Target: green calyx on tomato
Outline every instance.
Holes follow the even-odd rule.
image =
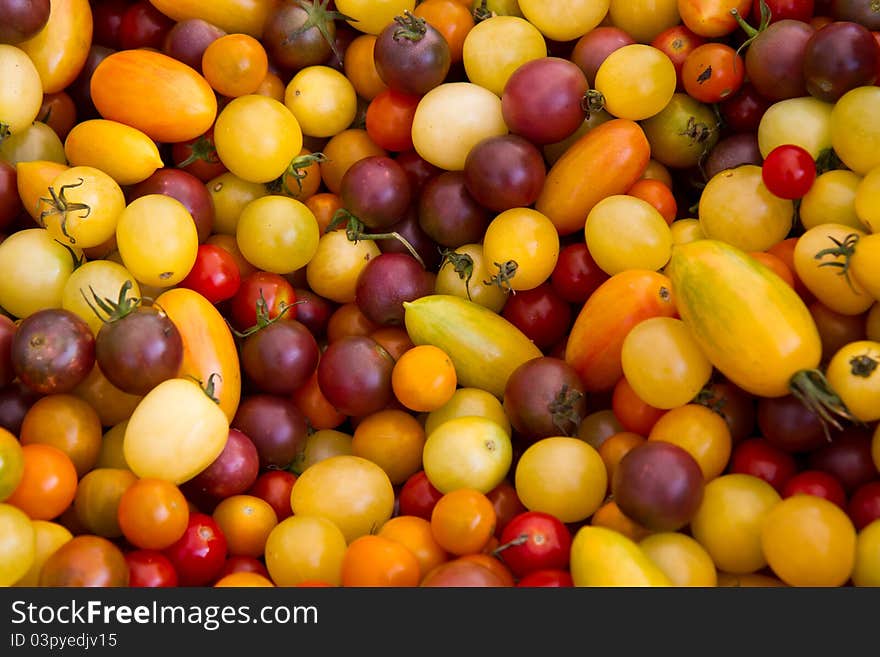
[[[792,377],[789,386],[792,393],[797,399],[822,420],[822,424],[827,440],[831,440],[828,428],[828,423],[839,430],[844,430],[838,419],[839,418],[852,422],[858,422],[857,418],[853,415],[839,396],[831,387],[821,370],[815,369],[797,371]]]
[[[190,155],[178,164],[176,168],[184,169],[188,166],[198,161],[203,161],[212,164],[216,164],[220,162],[214,143],[204,134],[196,139],[190,146]]]
[[[515,294],[515,291],[511,285],[511,281],[516,274],[518,267],[518,263],[513,260],[509,260],[502,263],[496,262],[492,263],[498,268],[498,273],[483,282],[486,285],[496,285],[504,291]]]
[[[91,212],[91,207],[83,203],[72,202],[66,199],[66,189],[81,187],[84,183],[84,179],[79,177],[79,182],[60,186],[62,187],[57,193],[54,188],[50,186],[49,188],[50,197],[41,197],[40,201],[46,203],[49,207],[40,214],[40,223],[44,228],[46,225],[46,217],[58,214],[63,215],[60,224],[63,235],[69,239],[71,243],[75,243],[75,239],[67,231],[67,216],[69,212],[84,211],[80,218],[83,219],[87,218]]]
[[[451,249],[446,249],[441,252],[441,263],[439,268],[442,269],[446,262],[452,265],[455,272],[461,280],[465,281],[465,287],[468,300],[472,300],[470,290],[470,282],[473,276],[474,264],[473,258],[469,254],[458,253]]]
[[[425,267],[424,261],[409,241],[396,231],[384,233],[366,233],[364,223],[347,209],[341,207],[335,214],[325,232],[331,232],[344,224],[347,239],[355,244],[362,240],[368,240],[395,239],[402,243],[416,261]]]
[[[291,162],[286,171],[281,174],[278,178],[265,184],[266,189],[271,195],[282,192],[293,197],[294,193],[287,184],[287,177],[293,178],[296,182],[299,192],[302,192],[302,180],[306,178],[307,173],[303,170],[314,164],[320,164],[329,161],[323,153],[317,152],[297,156]]]
[[[833,242],[835,246],[820,250],[815,254],[814,258],[820,260],[826,256],[843,257],[843,262],[837,260],[821,263],[819,267],[828,266],[840,268],[839,274],[845,277],[848,284],[852,289],[853,285],[849,273],[851,259],[855,252],[859,239],[859,235],[855,233],[851,233],[841,240],[829,235],[829,239]]]
[[[731,9],[730,12],[737,22],[737,23],[746,34],[747,38],[737,49],[738,54],[746,48],[762,32],[769,26],[772,17],[772,13],[765,0],[760,0],[760,19],[759,26],[756,28],[748,24],[736,8]]]
[[[294,303],[280,302],[280,312],[274,317],[270,317],[269,307],[261,288],[255,306],[257,323],[243,331],[238,331],[229,324],[230,331],[238,338],[243,339],[248,337],[269,326],[282,318],[290,309],[299,304],[305,303],[305,300],[295,301]]]
[[[108,298],[101,299],[91,286],[89,286],[94,302],[89,300],[84,291],[80,290],[85,301],[95,314],[103,323],[108,324],[120,320],[135,311],[141,303],[143,299],[139,297],[128,297],[128,293],[131,289],[133,283],[129,280],[126,280],[121,287],[118,299],[114,301]],[[102,311],[106,316],[102,316]]]
[[[334,55],[340,62],[344,61],[343,53],[340,52],[333,37],[326,26],[334,20],[357,21],[338,11],[328,9],[329,0],[315,0],[315,2],[307,2],[303,0],[296,0],[297,4],[307,15],[307,20],[293,32],[286,37],[284,43],[289,43],[297,36],[306,32],[314,26],[329,45]]]
[[[853,357],[849,360],[852,375],[864,378],[868,378],[876,369],[879,362],[868,354],[862,354]]]
[[[218,397],[215,394],[216,387],[215,378],[222,380],[222,378],[219,373],[215,372],[208,377],[207,383],[192,375],[188,375],[185,377],[190,379],[197,384],[204,394],[213,402],[219,406],[220,402]]]
[[[575,428],[574,432],[575,436],[578,428],[584,418],[578,410],[578,403],[585,397],[581,391],[571,388],[567,384],[563,384],[555,398],[548,405],[548,410],[551,415],[552,421],[559,431],[559,436],[572,436],[571,427]]]

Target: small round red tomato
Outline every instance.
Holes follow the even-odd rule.
[[[550,514],[537,511],[528,511],[517,516],[508,523],[500,538],[501,545],[494,552],[501,558],[515,576],[521,577],[538,570],[567,568],[572,540],[568,529],[559,519]]]
[[[570,573],[565,570],[548,569],[531,572],[517,582],[516,587],[574,587],[573,580]]]
[[[752,11],[752,22],[759,23],[761,19],[761,4],[765,3],[770,12],[770,24],[785,19],[791,19],[808,23],[813,17],[816,2],[813,0],[753,0]],[[820,3],[826,6],[828,3]]]
[[[226,560],[223,567],[217,577],[218,581],[227,575],[235,573],[251,573],[263,576],[263,577],[270,578],[268,570],[262,561],[254,557],[243,555],[231,555]]]
[[[550,281],[553,288],[559,296],[570,303],[583,304],[589,297],[609,277],[594,261],[584,241],[580,241],[566,246],[560,250],[556,265],[550,277]]]
[[[798,494],[812,495],[824,498],[832,502],[841,508],[846,509],[846,494],[841,484],[836,478],[825,472],[813,470],[805,470],[791,477],[782,489],[782,497],[786,498]]]
[[[258,271],[249,275],[242,280],[238,289],[231,299],[231,317],[233,325],[239,330],[245,330],[257,324],[257,304],[262,298],[265,302],[267,311],[267,317],[271,319],[279,315],[285,306],[292,304],[297,300],[293,285],[282,275],[263,271]],[[286,311],[285,317],[289,319],[296,319],[296,307]]]
[[[684,89],[691,97],[704,103],[717,103],[733,95],[743,83],[745,72],[745,63],[741,56],[731,47],[723,43],[711,42],[699,46],[686,56],[681,71],[681,78]]]
[[[233,297],[238,290],[241,282],[238,266],[233,255],[221,247],[211,244],[201,244],[198,248],[195,262],[189,273],[177,286],[191,289],[199,293],[211,302],[215,304]]]
[[[684,25],[680,24],[668,28],[656,36],[650,45],[664,52],[671,60],[675,68],[677,76],[677,90],[683,90],[682,69],[684,63],[689,54],[698,47],[706,43],[706,39],[694,33]]]
[[[176,587],[178,583],[178,576],[170,559],[159,551],[143,549],[144,550],[134,550],[125,554],[125,560],[128,565],[130,576],[129,587]]]
[[[540,349],[545,350],[553,346],[567,334],[571,326],[572,316],[571,306],[554,290],[550,283],[542,283],[538,287],[520,292],[510,297],[503,308],[503,317],[520,329]]]
[[[411,515],[430,520],[434,507],[443,494],[431,484],[424,471],[420,470],[411,476],[404,484],[400,491],[398,498],[400,515]]]
[[[275,512],[279,522],[292,514],[290,501],[291,491],[296,480],[296,474],[283,470],[270,470],[260,475],[249,490],[247,494],[261,498],[271,506]]]
[[[412,125],[418,103],[421,97],[402,93],[393,89],[387,89],[380,93],[371,101],[366,110],[365,125],[367,133],[374,143],[389,151],[400,152],[407,151],[413,148],[412,134]]]
[[[817,174],[815,162],[812,156],[807,150],[800,146],[792,144],[786,144],[774,148],[766,157],[762,166],[762,179],[764,184],[771,193],[781,198],[788,199],[795,199],[803,197],[811,188]]]
[[[204,586],[214,581],[224,564],[227,556],[227,541],[220,528],[210,515],[200,513],[192,513],[186,530],[179,540],[163,551],[178,573],[180,586]]]
[[[796,463],[792,455],[774,447],[766,439],[758,438],[751,438],[741,442],[734,448],[731,460],[730,473],[748,474],[763,479],[781,493],[787,483],[797,472]]]

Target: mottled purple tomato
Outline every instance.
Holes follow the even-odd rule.
[[[449,46],[442,34],[424,20],[407,11],[404,15],[398,16],[380,32],[374,46],[374,60],[377,73],[388,87],[406,94],[420,96],[444,82],[451,65],[451,55]]]
[[[502,212],[508,209],[533,205],[541,193],[546,175],[546,167],[543,156],[536,146],[525,138],[513,134],[486,138],[473,147],[466,158],[464,170],[464,180],[467,190],[478,203],[495,212]]]
[[[467,244],[480,242],[490,221],[490,214],[487,208],[478,203],[466,188],[464,172],[458,171],[449,171],[436,176],[427,182],[420,197],[418,209],[420,225],[427,235],[440,246],[454,249]]]
[[[442,172],[441,169],[423,159],[415,150],[409,150],[396,155],[395,160],[404,170],[410,183],[411,196],[416,199],[420,196],[423,188],[428,181]]]
[[[537,511],[528,511],[513,518],[501,534],[499,547],[494,550],[494,554],[500,557],[517,579],[536,571],[550,569],[562,570],[568,566],[572,537],[566,525],[552,515]]]
[[[178,576],[171,561],[160,551],[144,549],[130,551],[125,554],[125,560],[128,565],[130,576],[129,587],[146,588],[173,587],[178,586]]]
[[[502,95],[502,113],[505,122],[512,132],[540,145],[559,142],[574,133],[582,124],[586,116],[584,99],[589,87],[586,76],[578,65],[569,60],[556,57],[544,57],[524,63],[513,72],[505,85]]]
[[[334,309],[333,303],[306,288],[297,287],[293,290],[298,303],[296,307],[296,319],[308,328],[316,338],[324,336],[331,315]]]
[[[331,343],[323,354],[317,368],[317,377],[319,386],[326,399],[340,412],[350,416],[364,416],[382,409],[392,400],[391,375],[395,360],[378,342],[367,336],[346,336]]]
[[[807,92],[803,69],[807,43],[816,31],[810,24],[799,20],[788,19],[775,22],[756,36],[749,46],[745,58],[745,68],[747,76],[759,94],[770,101],[777,101],[806,95]]]
[[[245,493],[255,483],[259,470],[259,457],[256,447],[247,435],[237,429],[230,429],[226,444],[222,452],[208,467],[187,483],[187,486],[196,489],[200,494],[219,499]]]
[[[383,253],[369,261],[360,274],[357,281],[355,302],[366,317],[377,324],[385,326],[403,326],[404,308],[402,304],[432,294],[434,290],[434,275],[428,271],[410,255],[398,253]]]
[[[876,31],[880,30],[880,11],[872,0],[830,0],[830,14],[836,21],[849,21],[859,23],[872,31]],[[798,0],[786,0],[789,2],[797,2]],[[799,0],[805,4],[809,0]],[[781,2],[785,0],[775,0]]]
[[[241,365],[244,372],[260,391],[275,395],[291,395],[309,379],[316,369],[320,355],[320,351],[316,339],[306,326],[297,320],[293,320],[283,317],[270,323],[264,316],[262,320],[263,325],[243,340],[241,347]]]
[[[200,73],[202,72],[202,57],[205,50],[212,42],[225,35],[225,31],[213,24],[199,18],[191,18],[176,23],[166,34],[161,48],[165,54],[186,64]]]
[[[503,310],[503,316],[518,328],[543,351],[551,348],[566,336],[571,326],[572,312],[569,303],[557,294],[550,283],[545,282],[533,289],[519,292],[508,299]]]
[[[47,309],[35,313],[22,320],[14,334],[11,345],[12,365],[17,378],[30,389],[43,394],[53,394],[70,392],[89,375],[95,363],[96,343],[93,333],[86,322],[77,315],[64,309]]]
[[[117,50],[121,48],[120,39],[120,30],[123,15],[131,3],[127,0],[103,0],[102,2],[96,3],[91,7],[93,18],[93,43]]]
[[[241,431],[252,441],[258,451],[260,468],[264,469],[268,467],[286,468],[304,447],[308,432],[308,425],[304,415],[289,398],[265,394],[258,394],[249,396],[242,400],[230,426]]]
[[[32,390],[19,381],[15,381],[0,388],[0,426],[17,436],[20,434],[24,418],[30,408],[42,395]]]
[[[616,503],[625,515],[647,528],[656,531],[676,531],[686,525],[697,511],[703,498],[704,480],[700,466],[690,453],[677,445],[661,441],[648,441],[631,449],[620,461],[613,474],[612,491]]]
[[[757,405],[757,422],[761,434],[772,447],[788,452],[795,453],[812,451],[826,444],[826,440],[821,419],[796,398],[792,395],[775,398],[759,398]]]
[[[50,0],[4,0],[0,5],[0,43],[9,44],[18,44],[35,36],[41,31],[48,21],[50,13]]]
[[[227,541],[220,528],[211,516],[201,513],[191,513],[187,527],[183,535],[179,540],[163,551],[164,555],[169,559],[178,575],[180,586],[206,586],[214,580],[224,565],[227,554]]]
[[[824,102],[833,103],[848,91],[860,86],[873,85],[877,77],[877,53],[878,45],[870,31],[862,25],[848,21],[836,21],[815,32],[806,44],[803,68],[808,93]]]
[[[581,380],[575,370],[562,359],[546,356],[530,360],[517,367],[511,374],[504,389],[503,406],[512,426],[528,443],[551,436],[574,436],[587,413],[586,396]]]
[[[764,184],[771,193],[781,198],[793,200],[803,197],[813,185],[817,174],[816,165],[811,154],[807,150],[800,146],[792,144],[783,144],[769,152],[762,165],[762,179]]]
[[[588,32],[577,40],[571,54],[571,59],[583,72],[589,84],[593,83],[599,67],[610,54],[621,47],[637,43],[627,32],[620,28],[612,26],[600,26]]]
[[[831,442],[809,454],[809,468],[825,472],[836,478],[843,486],[847,494],[852,494],[859,487],[879,477],[871,455],[871,432],[857,427],[850,427],[833,437]]]
[[[197,230],[199,242],[203,242],[210,236],[214,221],[215,212],[213,202],[205,184],[198,178],[192,174],[182,170],[173,168],[163,168],[158,170],[145,180],[133,187],[129,195],[129,202],[147,194],[162,194],[173,198],[181,202],[191,214]]]
[[[280,67],[294,71],[310,66],[324,64],[332,53],[331,46],[336,36],[335,13],[326,10],[326,3],[312,2],[283,2],[277,4],[267,17],[262,37],[262,41],[271,60]]]
[[[555,292],[563,299],[570,303],[583,304],[597,288],[609,278],[608,274],[599,268],[590,254],[585,242],[581,241],[567,245],[560,250],[556,265],[550,277],[550,282]]]
[[[409,180],[404,171],[396,161],[386,156],[369,156],[354,163],[342,176],[340,194],[343,206],[370,228],[377,229],[386,228],[400,220],[408,209],[411,199]]]

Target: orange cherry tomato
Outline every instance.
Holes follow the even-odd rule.
[[[638,434],[631,432],[618,432],[605,440],[599,447],[598,452],[605,464],[608,476],[608,482],[612,481],[615,468],[623,457],[633,448],[645,442],[646,438]]]
[[[628,517],[622,512],[614,501],[609,501],[599,508],[593,515],[590,521],[590,525],[608,528],[618,532],[622,534],[633,541],[638,542],[653,532]]]
[[[381,528],[378,535],[399,543],[411,551],[419,562],[420,572],[420,580],[436,566],[448,560],[449,556],[446,552],[437,542],[432,534],[430,522],[420,517],[408,515],[402,515],[390,519]]]
[[[293,402],[301,412],[305,415],[310,427],[316,431],[320,430],[333,429],[339,426],[345,421],[347,416],[337,410],[326,398],[321,390],[317,380],[317,371],[315,371],[307,382],[293,394]]]
[[[745,66],[743,58],[730,46],[712,41],[699,46],[687,55],[681,70],[681,77],[684,90],[693,98],[707,104],[720,102],[736,93],[742,84],[745,76]]]
[[[379,328],[368,335],[378,342],[392,357],[396,362],[407,351],[415,346],[406,330],[402,328],[393,326]]]
[[[305,203],[315,216],[319,226],[321,235],[325,233],[328,225],[330,224],[336,212],[342,208],[342,202],[339,195],[331,192],[319,192],[305,199]]]
[[[385,471],[393,485],[402,484],[411,476],[422,468],[422,452],[426,439],[424,429],[416,418],[404,411],[395,409],[386,409],[371,414],[361,419],[354,432],[352,443],[352,453],[375,463]]]
[[[708,38],[715,38],[725,36],[737,29],[738,24],[731,11],[736,10],[743,19],[748,17],[752,4],[752,0],[678,0],[678,8],[683,24],[697,35]]]
[[[20,438],[22,445],[37,444],[50,445],[59,449],[66,454],[74,465],[78,477],[82,477],[95,466],[100,452],[102,441],[102,426],[98,415],[89,404],[78,397],[68,394],[55,394],[40,398],[30,408],[25,415],[21,427]]]
[[[225,35],[211,42],[204,51],[202,58],[203,75],[214,90],[223,95],[232,98],[256,92],[264,80],[268,72],[268,57],[265,49],[259,41],[250,35],[238,33]]]
[[[625,377],[621,378],[615,386],[612,395],[612,410],[616,418],[625,430],[646,437],[656,422],[664,415],[666,411],[649,405],[637,395]]]
[[[417,6],[413,13],[424,20],[438,31],[446,40],[449,46],[451,63],[461,62],[463,58],[463,49],[466,36],[474,26],[474,18],[467,4],[453,0],[427,0]]]
[[[213,512],[213,516],[226,538],[229,555],[242,555],[258,558],[263,555],[268,536],[278,523],[277,516],[271,505],[261,498],[250,495],[234,495],[222,500]]]
[[[358,128],[350,128],[332,136],[323,149],[326,160],[320,164],[322,179],[325,185],[331,192],[338,194],[341,189],[341,181],[344,174],[352,164],[368,156],[385,156],[389,153],[373,142],[366,130]]]
[[[654,179],[642,178],[633,185],[625,194],[636,197],[649,203],[657,210],[669,225],[674,221],[677,215],[677,203],[670,187],[659,180]]]
[[[367,318],[356,303],[350,302],[338,307],[330,316],[327,327],[327,337],[328,343],[332,343],[344,337],[353,336],[366,336],[378,329],[379,325]]]
[[[433,535],[438,544],[447,551],[458,556],[480,552],[493,536],[496,522],[496,514],[491,501],[482,493],[474,489],[462,488],[444,494],[435,504],[430,521]]]
[[[74,464],[66,453],[54,446],[35,443],[23,446],[24,469],[20,482],[6,502],[21,509],[33,520],[54,520],[70,507],[76,495],[77,475]]]
[[[139,480],[128,488],[120,499],[118,510],[118,521],[123,534],[128,541],[139,548],[161,550],[176,542],[184,533],[188,525],[189,509],[186,498],[177,486],[169,481],[149,478]]]
[[[341,573],[342,585],[352,587],[416,587],[420,580],[420,563],[410,550],[400,543],[378,535],[365,535],[357,538],[349,544],[343,557]]]
[[[392,389],[398,400],[408,409],[419,412],[430,412],[438,409],[450,400],[457,387],[457,377],[454,365],[448,354],[438,347],[426,344],[414,347],[406,352],[397,360],[392,371]]]

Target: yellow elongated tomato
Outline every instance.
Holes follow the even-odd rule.
[[[468,32],[463,45],[463,61],[467,77],[469,81],[487,89],[500,97],[508,79],[517,68],[528,61],[545,57],[547,53],[544,37],[534,25],[520,17],[496,15],[478,23]],[[506,48],[497,48],[498,42],[504,43]]]
[[[476,387],[487,391],[501,399],[509,376],[522,363],[541,356],[540,350],[517,328],[504,318],[484,307],[456,296],[440,295],[429,295],[404,304],[406,329],[414,344],[432,344],[447,353],[454,364],[459,384],[465,387]]]
[[[17,178],[16,182],[19,196],[25,209],[32,218],[39,223],[41,214],[49,207],[42,199],[47,196],[48,188],[59,174],[70,167],[66,164],[51,161],[39,160],[40,161],[20,162],[16,165]]]
[[[401,15],[407,10],[412,11],[416,4],[415,0],[373,0],[366,2],[359,0],[340,0],[337,4],[337,9],[351,20],[347,22],[356,29],[367,34],[378,35],[387,25],[393,21],[395,16]]]
[[[116,233],[119,252],[125,266],[140,283],[158,287],[168,287],[176,284],[185,278],[194,264],[198,247],[198,236],[192,216],[181,202],[171,197],[158,194],[149,194],[134,200],[125,209],[119,217]]]
[[[818,331],[806,305],[791,287],[770,269],[742,251],[722,242],[706,239],[675,247],[666,272],[672,282],[673,297],[680,316],[714,366],[736,385],[753,394],[768,397],[785,396],[793,386],[805,383],[804,378],[820,364],[821,342]]]
[[[880,164],[880,128],[873,119],[880,104],[880,87],[870,86],[862,86],[849,90],[834,104],[830,119],[831,127],[831,145],[845,165],[857,174],[865,175]]]
[[[284,103],[297,120],[304,134],[313,137],[330,137],[341,132],[350,126],[357,112],[357,96],[354,86],[342,73],[328,66],[308,66],[297,72],[286,86]]]
[[[662,51],[650,45],[637,43],[624,46],[611,53],[603,62],[597,71],[594,86],[604,99],[604,107],[612,116],[637,121],[647,119],[663,110],[673,97],[676,86],[676,75],[675,68],[668,56]]]
[[[664,532],[651,535],[641,540],[638,544],[641,549],[648,557],[668,578],[674,587],[715,587],[717,583],[717,571],[711,558],[704,548],[692,538],[684,534],[676,532]]]
[[[439,85],[423,96],[418,103],[412,125],[413,147],[422,158],[440,168],[448,170],[463,170],[468,153],[480,141],[489,137],[507,134],[508,128],[503,118],[500,97],[485,88],[470,82],[452,82]]]
[[[568,41],[576,39],[597,27],[606,15],[610,6],[610,0],[519,0],[519,8],[525,18],[537,27],[547,38],[559,41]]]
[[[22,511],[10,504],[0,503],[0,586],[8,587],[12,585],[28,572],[34,561],[35,555],[35,538],[30,518]]]
[[[32,520],[31,525],[34,533],[35,545],[34,559],[32,565],[24,575],[14,583],[15,587],[39,587],[39,578],[42,567],[48,558],[60,547],[73,538],[72,533],[64,526],[55,522],[40,520]]]
[[[686,404],[694,398],[708,381],[712,372],[712,366],[687,328],[681,320],[668,317],[653,317],[636,324],[629,332],[623,342],[621,356],[622,371],[638,397],[655,408],[672,409]]]
[[[880,343],[869,340],[859,340],[845,345],[832,356],[827,366],[826,375],[831,386],[838,394],[852,414],[861,422],[871,422],[880,419],[880,370],[876,369],[880,361]]]
[[[0,93],[0,125],[4,125],[14,134],[27,128],[36,118],[40,110],[43,93],[39,73],[33,62],[25,52],[15,46],[7,44],[0,44],[0,79],[4,80],[3,89]]]
[[[699,202],[699,221],[704,234],[710,239],[723,241],[745,251],[764,251],[785,238],[791,228],[793,213],[793,205],[791,201],[774,196],[763,183],[761,166],[753,165],[744,165],[722,171],[711,178],[704,189]]]
[[[62,171],[53,181],[43,201],[42,223],[53,238],[64,244],[85,248],[97,246],[111,238],[116,231],[119,219],[125,207],[125,197],[120,187],[111,177],[101,170],[90,166],[77,166]]]
[[[853,585],[860,587],[875,587],[880,586],[880,521],[875,520],[860,531],[857,537],[855,565],[852,574]]]
[[[803,147],[816,159],[827,149],[832,146],[831,118],[833,106],[810,96],[805,96],[779,101],[771,105],[762,116],[757,131],[760,154],[765,158],[772,150],[781,145],[791,144]]]
[[[610,196],[598,202],[589,213],[585,225],[585,239],[589,251],[598,266],[610,276],[627,270],[638,269],[656,271],[665,266],[671,254],[672,238],[668,224],[654,207],[642,199],[622,194]]]
[[[184,348],[184,356],[178,376],[182,378],[191,377],[207,383],[214,374],[214,397],[230,422],[237,411],[241,393],[241,376],[237,349],[228,325],[216,307],[200,294],[187,288],[175,288],[162,293],[155,302],[174,323],[181,335]]]
[[[810,495],[795,495],[780,502],[771,509],[764,519],[761,532],[761,544],[769,565],[777,576],[791,586],[824,587],[843,586],[850,578],[854,567],[856,552],[856,531],[850,519],[842,509],[826,499]]]
[[[232,173],[247,181],[258,183],[270,182],[282,175],[302,148],[302,132],[296,119],[286,106],[275,99],[255,94],[250,94],[233,99],[219,114],[214,129],[214,139],[219,159]]]
[[[341,304],[354,302],[357,279],[360,273],[371,259],[379,255],[381,251],[373,240],[349,241],[344,230],[333,230],[320,237],[316,251],[306,267],[307,282],[312,290],[321,296]]]
[[[342,561],[347,545],[345,536],[333,522],[322,517],[297,515],[287,518],[274,527],[267,538],[265,550],[265,562],[273,582],[278,586],[294,586],[305,581],[319,581],[334,586],[340,585]]]
[[[461,246],[454,250],[450,257],[444,258],[435,280],[435,293],[456,296],[470,300],[495,312],[500,312],[508,298],[508,290],[496,285],[485,285],[483,281],[489,280],[498,270],[492,271],[492,262],[486,259],[482,243],[474,243]],[[466,259],[459,256],[466,256]]]
[[[110,176],[120,185],[133,185],[146,179],[163,165],[157,146],[149,137],[139,130],[118,122],[102,119],[93,119],[76,124],[67,136],[64,145],[64,152],[70,164],[74,166],[89,166],[99,169]]]
[[[567,149],[547,173],[544,186],[534,208],[544,214],[554,223],[560,235],[567,235],[583,229],[590,211],[602,199],[615,194],[624,194],[642,175],[650,160],[650,148],[647,138],[638,123],[624,119],[612,119],[587,132]]]
[[[875,300],[861,284],[858,278],[851,272],[846,276],[840,274],[849,256],[847,250],[838,247],[838,243],[842,243],[851,235],[861,238],[866,235],[863,231],[839,224],[823,223],[808,230],[799,237],[794,249],[794,264],[795,272],[806,288],[831,310],[846,315],[859,315],[868,310]],[[858,242],[853,250],[857,253],[862,248]]]
[[[40,76],[43,92],[47,94],[62,91],[76,79],[87,59],[92,40],[93,20],[90,3],[86,0],[54,0],[50,5],[50,14],[47,23],[39,33],[30,39],[18,45],[32,60]]]
[[[140,130],[152,139],[161,142],[179,142],[193,139],[205,133],[213,124],[217,114],[217,100],[213,90],[205,79],[192,68],[164,54],[144,49],[118,51],[108,56],[96,67],[90,83],[91,96],[96,108],[105,119],[114,120]]]
[[[443,493],[465,488],[474,489],[486,494],[498,485],[506,476],[512,462],[512,447],[509,434],[496,422],[488,418],[475,416],[465,416],[448,420],[437,427],[426,440],[423,450],[423,464],[425,473],[433,486]]]
[[[320,231],[316,218],[309,208],[301,202],[285,196],[271,195],[254,200],[244,208],[237,225],[236,239],[242,254],[249,262],[260,269],[281,274],[290,273],[307,265],[317,250],[320,236]]]
[[[257,38],[261,37],[267,19],[271,11],[277,4],[277,0],[150,0],[151,4],[162,13],[178,22],[189,19],[199,18],[219,27],[228,33],[245,33]]]
[[[543,214],[530,208],[512,208],[497,215],[488,226],[483,239],[483,254],[486,262],[497,263],[490,270],[500,286],[519,291],[533,289],[549,278],[556,265],[559,251],[559,236],[552,222]],[[508,279],[498,267],[504,268],[505,264],[515,263],[515,269]]]
[[[179,485],[189,480],[213,462],[223,449],[228,438],[229,422],[221,408],[197,383],[190,379],[174,378],[162,382],[150,391],[137,406],[126,427],[123,446],[125,459],[133,472],[141,478],[149,477],[167,480]]]
[[[584,526],[578,530],[572,542],[570,567],[574,585],[580,587],[594,586],[607,587],[668,587],[674,585],[664,573],[635,542],[618,532],[604,527],[594,526]]]

